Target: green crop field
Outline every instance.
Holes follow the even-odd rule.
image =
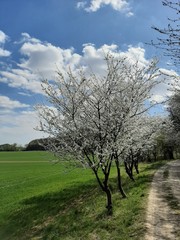
[[[88,169],[69,167],[64,162],[55,164],[53,163],[51,155],[44,152],[0,152],[0,239],[4,240],[8,239],[13,240],[34,239],[78,239],[117,239],[121,240],[136,239],[143,239],[144,229],[145,210],[148,190],[155,169],[163,163],[147,164],[141,164],[140,168],[141,172],[136,178],[135,182],[130,181],[123,171],[123,184],[128,196],[128,199],[122,199],[117,190],[115,167],[112,170],[110,184],[113,200],[113,216],[110,217],[106,215],[105,204],[106,198],[99,188],[92,173]]]

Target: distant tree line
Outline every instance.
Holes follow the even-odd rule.
[[[0,145],[0,151],[21,151],[25,150],[25,147],[22,146],[15,143],[13,144],[4,144]]]
[[[19,145],[15,143],[11,144],[4,144],[0,145],[0,151],[43,151],[45,150],[46,140],[47,139],[37,139],[30,141],[27,145],[23,146]]]

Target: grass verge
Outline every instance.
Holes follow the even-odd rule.
[[[37,185],[30,188],[33,193],[29,194],[29,185],[23,185],[16,191],[23,191],[23,187],[27,187],[26,191],[23,195],[19,195],[18,199],[4,215],[3,221],[0,225],[0,239],[6,240],[8,239],[19,240],[32,239],[57,240],[61,239],[68,240],[96,240],[109,240],[111,239],[116,240],[143,239],[145,231],[144,223],[145,221],[145,212],[147,204],[148,191],[155,170],[159,167],[163,165],[163,161],[151,164],[140,164],[140,174],[135,177],[136,181],[132,182],[126,175],[122,167],[123,182],[124,188],[128,196],[127,200],[122,198],[117,190],[116,169],[112,168],[110,183],[113,201],[113,214],[111,217],[107,216],[105,206],[106,197],[98,187],[97,183],[89,172],[83,174],[80,168],[77,175],[71,174],[65,176],[59,179],[53,178],[48,178],[49,169],[46,173],[43,162],[43,174],[47,174],[47,179],[41,181],[39,174],[39,180],[32,183]],[[51,185],[47,185],[47,181],[51,181]],[[59,186],[57,181],[62,181]],[[32,167],[33,171],[37,168]],[[41,185],[38,185],[40,181]]]

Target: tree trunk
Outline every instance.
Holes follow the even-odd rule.
[[[130,164],[130,173],[133,181],[136,181],[134,180],[133,171],[134,161],[132,157]]]
[[[133,177],[133,174],[131,169],[125,161],[124,163],[126,172],[130,178],[131,180],[135,181]]]
[[[173,150],[172,147],[169,147],[168,151],[169,150],[168,152],[169,156],[169,158],[174,160]]]
[[[108,215],[112,215],[112,199],[110,190],[108,186],[107,185],[104,189],[105,194],[106,192],[107,200],[107,206],[106,206],[108,213]]]
[[[124,191],[122,187],[121,179],[121,175],[120,171],[119,162],[118,160],[115,161],[116,165],[117,171],[118,187],[120,192],[123,198],[126,198],[127,197],[125,192]]]
[[[173,151],[172,147],[165,147],[164,154],[164,158],[165,160],[174,159]]]
[[[137,159],[134,163],[134,166],[137,174],[139,174],[138,164],[138,160]]]
[[[97,171],[93,170],[95,174],[97,180],[102,190],[106,193],[107,201],[107,206],[106,206],[108,213],[108,215],[112,215],[112,198],[110,190],[108,186],[108,183],[109,171],[106,175],[105,173],[105,178],[104,182],[101,182],[101,181],[98,175]]]

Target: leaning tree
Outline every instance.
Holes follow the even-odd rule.
[[[101,189],[106,193],[108,214],[112,214],[112,198],[109,186],[109,179],[112,162],[115,161],[117,168],[119,188],[123,195],[123,190],[121,185],[119,161],[123,146],[128,142],[130,127],[133,121],[152,106],[150,102],[153,87],[158,83],[159,70],[156,65],[158,61],[154,60],[150,61],[146,66],[137,62],[132,62],[132,59],[119,57],[115,54],[114,56],[108,54],[105,59],[106,63],[106,70],[103,75],[89,74],[82,70],[75,73],[68,71],[64,74],[57,72],[57,79],[53,81],[43,80],[42,87],[47,96],[50,105],[38,105],[37,108],[40,118],[39,130],[48,133],[50,137],[47,145],[48,149],[53,152],[58,156],[66,156],[67,152],[72,157],[65,160],[71,159],[75,163],[91,168]]]

